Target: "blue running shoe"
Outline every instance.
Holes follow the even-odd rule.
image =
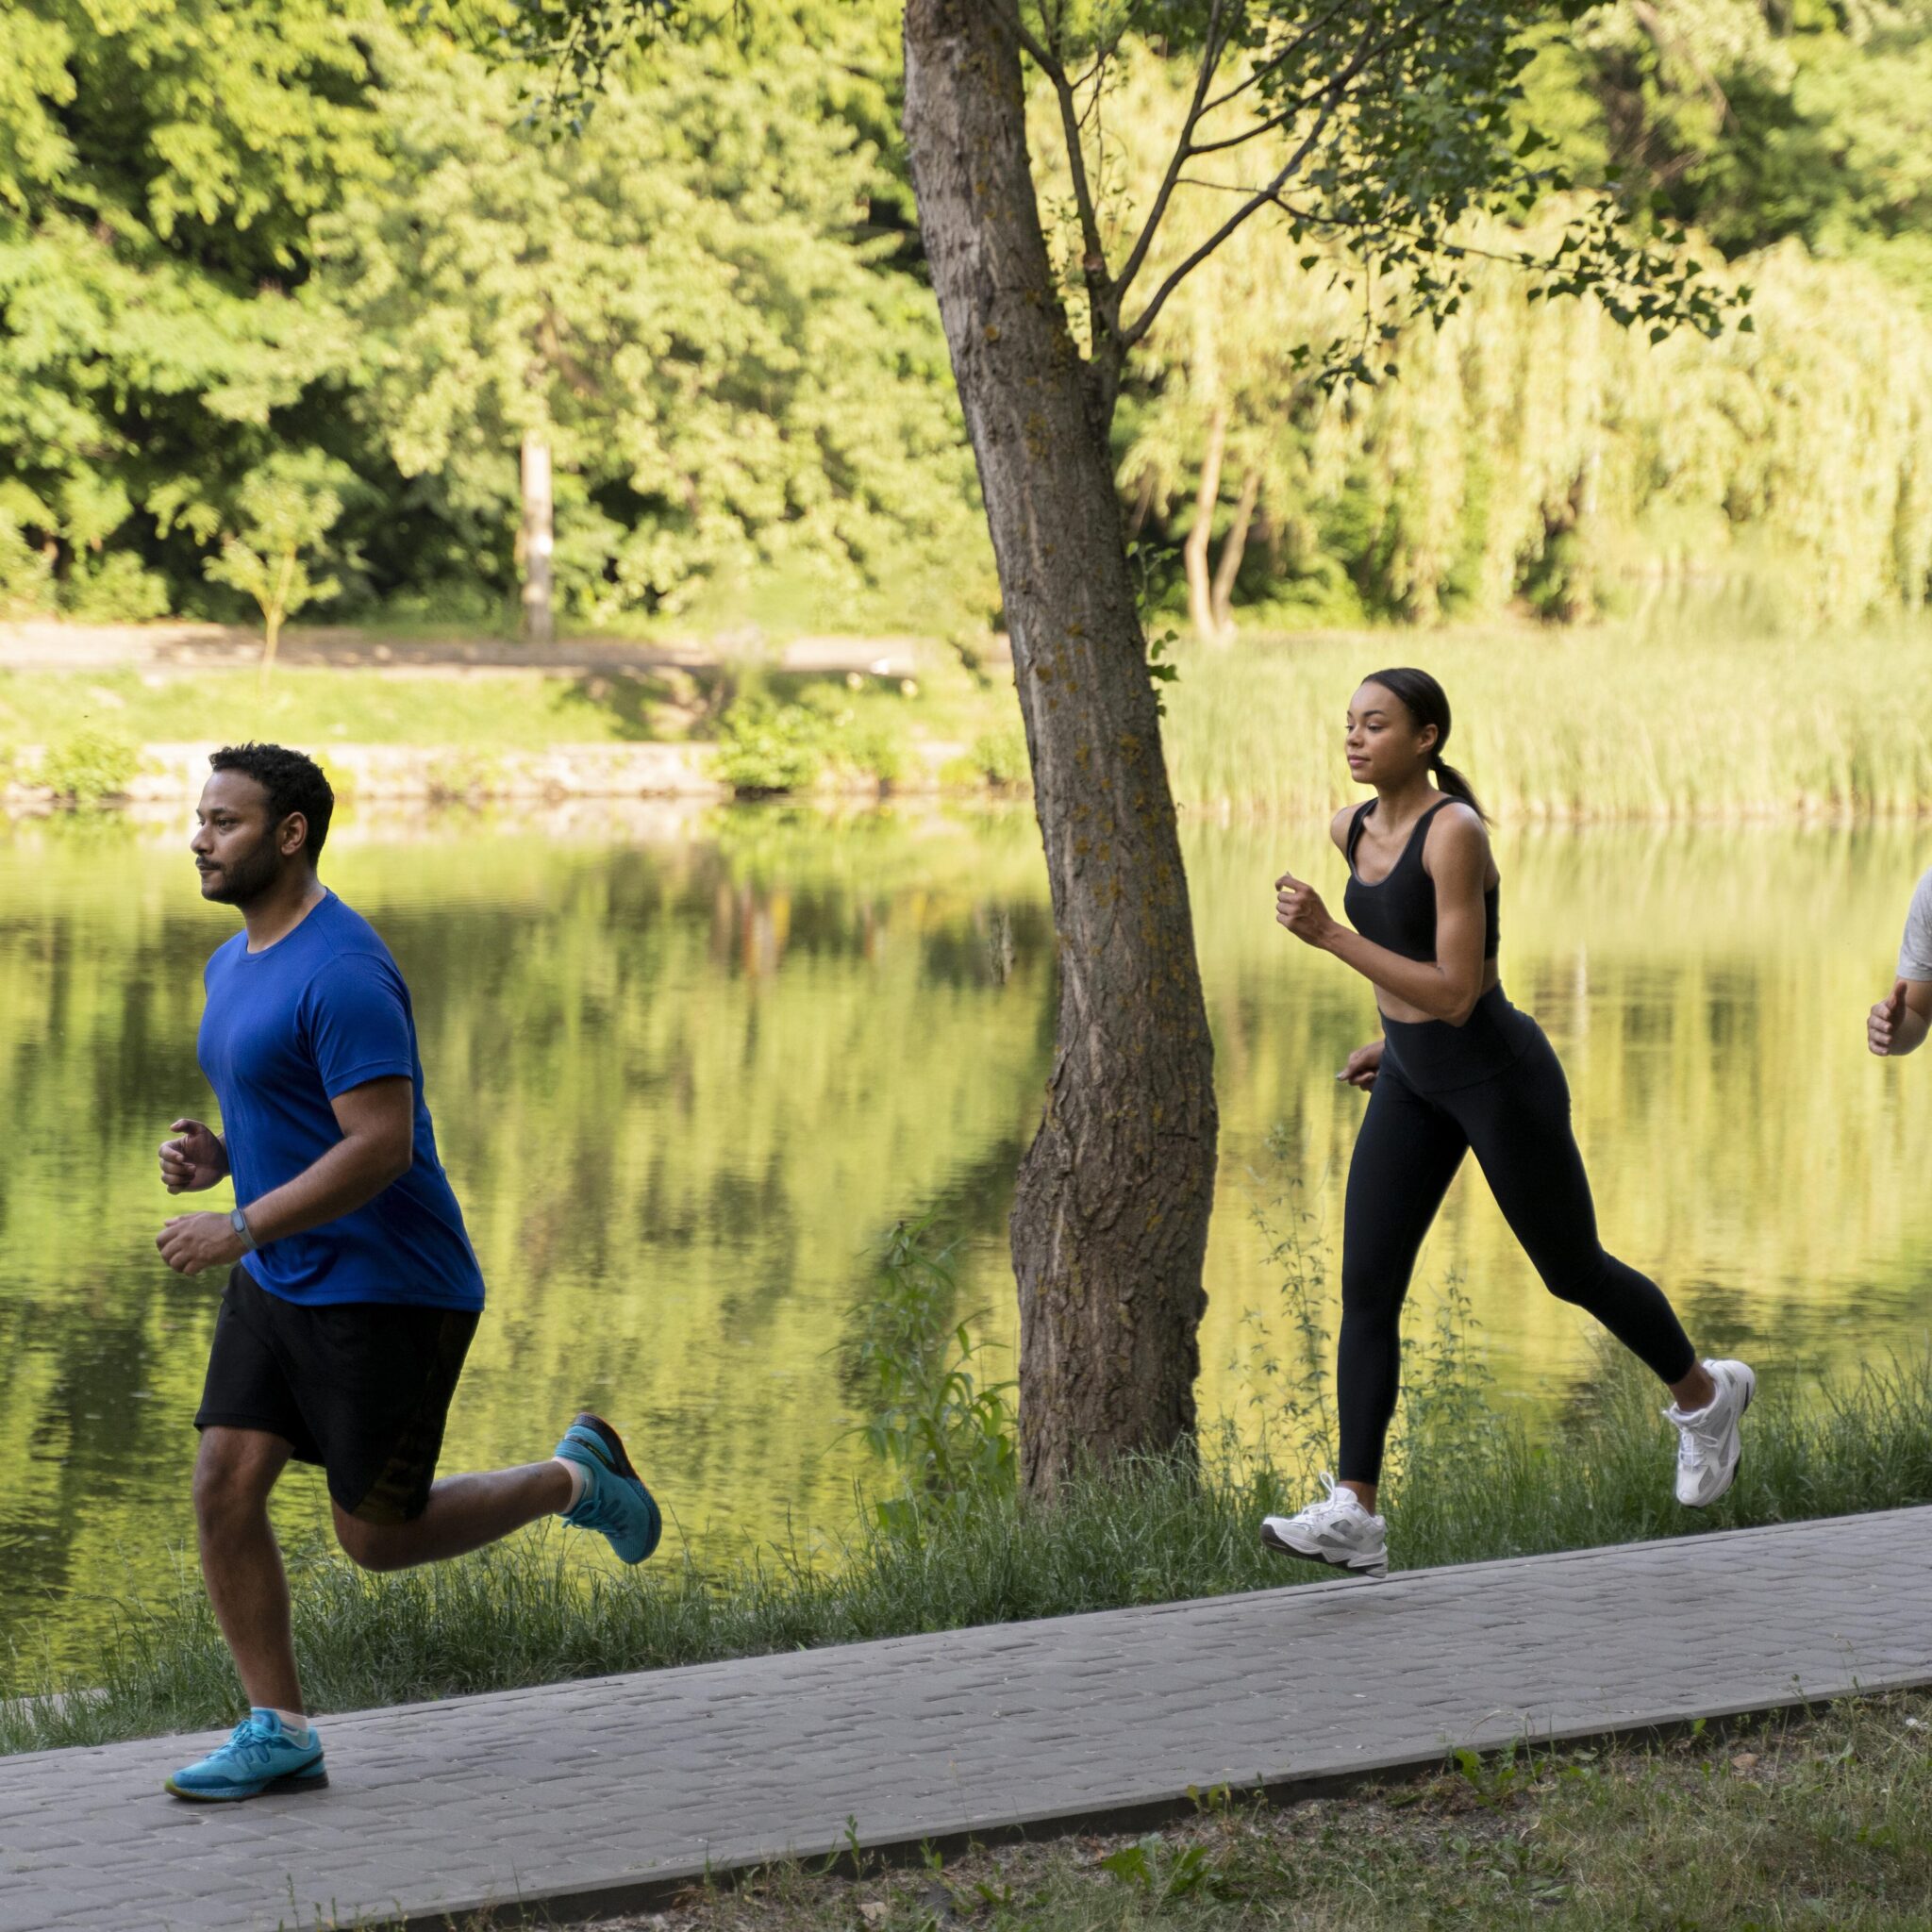
[[[175,1773],[165,1780],[165,1790],[176,1797],[196,1802],[233,1802],[281,1791],[307,1791],[326,1789],[328,1782],[320,1738],[311,1727],[306,1742],[295,1744],[273,1711],[255,1710],[236,1727],[228,1741],[201,1760]]]
[[[659,1507],[633,1467],[615,1429],[594,1414],[580,1413],[557,1446],[556,1457],[582,1466],[589,1476],[581,1498],[563,1519],[573,1525],[604,1533],[620,1560],[632,1566],[647,1558],[657,1547],[662,1532]]]

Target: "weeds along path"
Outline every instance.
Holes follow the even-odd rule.
[[[1400,1574],[1382,1584],[1350,1581],[779,1655],[335,1717],[323,1724],[333,1785],[327,1793],[195,1808],[164,1798],[159,1779],[213,1736],[18,1756],[0,1762],[0,1932],[117,1932],[137,1923],[182,1932],[255,1932],[268,1924],[441,1924],[441,1915],[511,1902],[560,1917],[655,1901],[692,1878],[802,1857],[1157,1820],[1219,1787],[1287,1797],[1434,1767],[1457,1753],[1633,1732],[1932,1682],[1932,1507]]]

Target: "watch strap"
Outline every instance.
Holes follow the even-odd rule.
[[[230,1213],[228,1217],[231,1226],[242,1240],[245,1252],[255,1252],[258,1245],[249,1227],[243,1209],[238,1206]]]

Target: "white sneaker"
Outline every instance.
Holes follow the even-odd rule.
[[[1378,1578],[1386,1575],[1388,1570],[1386,1519],[1366,1509],[1353,1491],[1340,1486],[1328,1472],[1321,1474],[1328,1494],[1291,1517],[1269,1516],[1263,1519],[1260,1534],[1265,1545],[1283,1553]]]
[[[1718,1387],[1716,1395],[1706,1408],[1688,1414],[1673,1404],[1662,1412],[1680,1433],[1674,1492],[1678,1501],[1687,1507],[1705,1507],[1715,1502],[1731,1487],[1741,1459],[1740,1421],[1755,1393],[1756,1374],[1743,1361],[1714,1358],[1704,1363]]]

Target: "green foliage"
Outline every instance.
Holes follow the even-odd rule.
[[[227,614],[206,591],[201,550],[235,528],[265,463],[312,450],[369,486],[344,490],[343,544],[364,559],[337,585],[339,614],[425,592],[497,610],[516,574],[517,443],[525,427],[552,434],[558,471],[558,579],[565,611],[582,625],[688,608],[708,585],[772,575],[806,584],[822,606],[890,582],[952,575],[985,551],[937,320],[918,280],[886,266],[904,255],[903,165],[878,153],[897,81],[879,8],[790,25],[775,16],[745,44],[721,31],[624,82],[579,137],[528,123],[517,81],[462,43],[439,10],[251,0],[206,33],[199,0],[109,11],[47,0],[0,88],[0,591],[12,609],[132,617],[158,607]]]
[[[341,466],[330,614],[502,625],[518,575],[516,441],[531,426],[554,440],[560,610],[576,625],[720,625],[758,599],[858,627],[980,618],[988,551],[907,186],[894,0],[692,0],[677,19],[641,0],[531,0],[488,16],[536,45],[602,22],[613,38],[553,78],[602,83],[596,112],[575,128],[528,98],[537,70],[491,65],[466,10],[256,0],[211,14],[203,0],[113,8],[45,0],[11,16],[0,100],[0,608],[9,616],[234,615],[224,534],[266,556],[239,525],[266,466],[292,457]],[[1253,78],[1202,135],[1235,143],[1189,169],[1139,269],[1117,441],[1124,494],[1142,541],[1172,545],[1191,523],[1207,421],[1230,412],[1217,539],[1248,474],[1259,498],[1234,599],[1250,621],[1301,626],[1524,608],[1557,622],[1612,611],[1646,575],[1777,570],[1784,594],[1831,615],[1917,603],[1928,577],[1927,394],[1932,4],[1762,9],[1751,0],[1622,1],[1581,14],[1527,1],[1388,10],[1375,86],[1326,124],[1299,177],[1147,313],[1148,299],[1226,215],[1225,184],[1283,160],[1302,82],[1320,92],[1341,16],[1270,0],[1221,52],[1225,86]],[[1026,10],[1044,51],[1094,56],[1093,218],[1113,267],[1157,201],[1209,9],[1134,3]],[[1079,335],[1093,343],[1082,230],[1052,87],[1039,85],[1041,195]],[[1755,333],[1648,339],[1674,316],[1703,326],[1749,287]],[[1705,232],[1733,266],[1692,278],[1658,220]],[[1639,225],[1612,230],[1607,186]],[[1541,299],[1587,282],[1596,300]]]
[[[850,1309],[846,1378],[869,1417],[859,1430],[867,1445],[901,1477],[901,1493],[874,1504],[882,1529],[917,1538],[935,1514],[957,1516],[1015,1492],[1018,1468],[1014,1419],[1006,1396],[1012,1384],[983,1384],[973,1368],[981,1347],[971,1335],[970,1322],[956,1319],[955,1246],[935,1244],[932,1217],[895,1225],[883,1242],[874,1289]]]
[[[1198,1894],[1211,1899],[1234,1896],[1234,1889],[1205,1845],[1196,1844],[1175,1847],[1156,1832],[1099,1858],[1098,1867],[1114,1878],[1146,1896],[1149,1905],[1157,1909]]]
[[[889,787],[905,774],[907,756],[904,733],[870,708],[864,711],[841,702],[838,692],[822,686],[808,686],[796,699],[781,699],[759,678],[732,700],[717,722],[713,770],[742,797],[809,791],[828,771],[858,774]]]
[[[308,224],[352,179],[379,165],[361,29],[383,16],[376,0],[254,0],[215,9],[197,0],[104,9],[77,0],[48,0],[9,13],[8,77],[0,85],[0,447],[7,458],[0,510],[49,561],[50,588],[62,607],[85,614],[128,614],[158,600],[137,575],[153,570],[179,598],[200,579],[193,524],[226,504],[239,478],[296,425],[307,389],[340,365],[332,320],[294,286],[307,266]],[[133,567],[92,563],[106,544],[129,554]]]
[[[57,801],[81,810],[94,809],[107,801],[125,794],[141,766],[138,747],[123,734],[98,725],[84,725],[44,751],[35,775],[38,783],[52,790]]]
[[[1932,500],[1922,485],[1932,457],[1932,319],[1862,266],[1822,265],[1790,243],[1738,264],[1736,286],[1751,286],[1754,326],[1712,343],[1683,334],[1656,343],[1616,325],[1598,303],[1541,303],[1508,263],[1476,263],[1455,316],[1401,337],[1402,381],[1333,398],[1291,349],[1346,335],[1352,305],[1332,282],[1330,251],[1293,259],[1258,229],[1236,236],[1185,283],[1131,373],[1118,448],[1124,491],[1141,518],[1142,542],[1171,540],[1191,522],[1210,415],[1226,412],[1226,477],[1255,476],[1260,514],[1238,580],[1239,601],[1262,625],[1438,620],[1520,604],[1552,620],[1592,619],[1646,578],[1780,577],[1780,596],[1834,619],[1920,603],[1932,575]],[[1123,175],[1137,199],[1153,192],[1161,146],[1185,107],[1179,76],[1149,65],[1123,85]],[[1176,252],[1197,242],[1200,231],[1179,220],[1168,241]]]
[[[874,268],[850,225],[877,164],[841,123],[823,121],[815,63],[722,64],[704,49],[668,51],[630,86],[618,82],[580,137],[547,140],[522,120],[515,75],[487,70],[453,48],[397,42],[384,54],[392,178],[362,186],[317,227],[322,288],[367,345],[356,399],[359,417],[441,525],[438,548],[467,528],[511,529],[516,508],[515,447],[527,429],[551,442],[558,478],[556,579],[564,607],[588,625],[687,607],[710,578],[787,570],[848,588],[891,573],[912,552],[973,543],[968,472],[929,297]]]
[[[974,777],[996,790],[1011,790],[1030,781],[1030,768],[1024,727],[1016,723],[997,730],[978,734],[968,752],[968,765]]]
[[[144,566],[135,553],[116,550],[100,554],[85,553],[73,558],[58,593],[60,614],[84,622],[136,623],[166,615],[170,602],[166,581],[160,574]]]
[[[311,567],[343,512],[343,491],[356,484],[346,467],[314,451],[276,454],[241,486],[240,535],[224,534],[219,554],[206,562],[205,573],[211,581],[225,584],[251,598],[259,608],[264,631],[263,679],[272,668],[283,622],[311,603],[334,596],[341,586],[336,576],[311,575]]]
[[[827,759],[826,721],[820,712],[801,704],[777,704],[758,696],[734,705],[720,722],[713,765],[718,776],[739,795],[748,797],[809,790],[823,773]]]
[[[1922,0],[1878,0],[1870,5],[1763,7],[1755,0],[1669,0],[1657,7],[1614,6],[1591,12],[1573,33],[1545,35],[1525,83],[1532,113],[1559,135],[1561,150],[1587,178],[1616,173],[1678,218],[1696,225],[1732,257],[1794,237],[1824,257],[1863,258],[1923,300],[1932,297],[1932,158],[1922,134],[1932,102],[1932,8]]]

